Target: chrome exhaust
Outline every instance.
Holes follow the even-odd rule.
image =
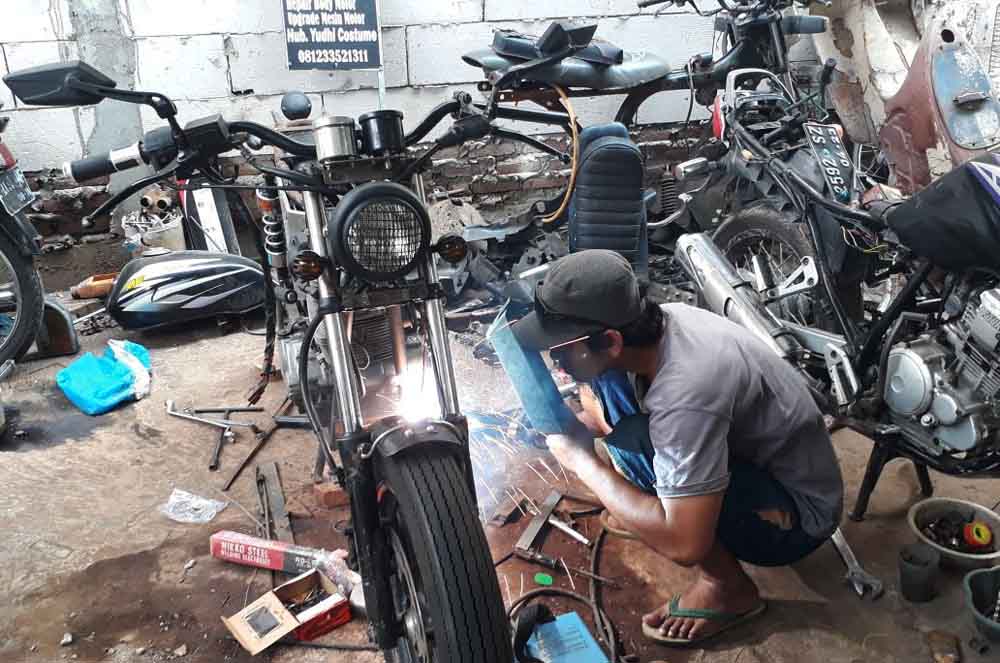
[[[717,314],[727,318],[748,329],[784,359],[793,358],[801,351],[801,345],[793,334],[765,305],[751,283],[740,276],[734,267],[709,237],[705,233],[684,234],[677,240],[675,254],[687,274],[695,283],[709,309]]]

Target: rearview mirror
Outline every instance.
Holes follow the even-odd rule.
[[[96,104],[105,97],[95,91],[95,87],[115,88],[116,82],[89,65],[80,60],[39,66],[13,72],[3,77],[4,81],[18,99],[26,104],[46,106],[75,106]]]

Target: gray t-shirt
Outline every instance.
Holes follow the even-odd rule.
[[[643,410],[649,412],[657,495],[663,498],[709,494],[728,488],[730,458],[742,458],[766,470],[782,484],[798,506],[803,530],[819,539],[829,536],[840,522],[843,500],[842,475],[823,419],[798,372],[743,327],[710,312],[680,304],[663,305],[667,316],[657,373],[642,399]]]

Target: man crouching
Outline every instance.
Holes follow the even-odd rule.
[[[822,545],[839,525],[843,499],[842,477],[828,432],[801,376],[749,331],[710,312],[680,304],[657,305],[643,296],[628,261],[612,251],[588,250],[557,260],[536,290],[535,311],[513,325],[512,331],[523,347],[549,351],[554,362],[592,392],[579,415],[582,426],[573,434],[548,436],[550,451],[600,499],[616,524],[677,564],[698,569],[699,580],[665,605],[644,616],[643,632],[664,645],[692,645],[761,614],[766,606],[740,561],[761,566],[784,566],[800,560]],[[597,450],[605,451],[609,462],[602,462]]]

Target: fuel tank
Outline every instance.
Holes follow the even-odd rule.
[[[138,258],[126,264],[119,274],[106,301],[106,310],[124,329],[147,329],[166,325],[179,324],[210,317],[240,315],[263,305],[265,296],[263,271],[257,262],[241,256],[207,251],[182,251]]]

